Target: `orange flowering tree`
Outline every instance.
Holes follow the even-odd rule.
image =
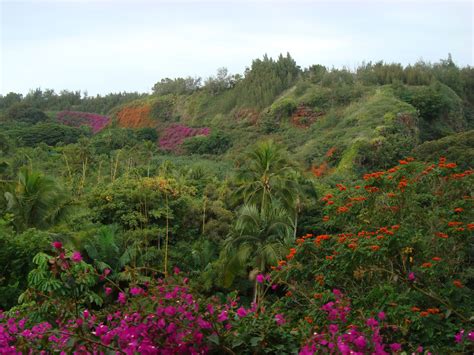
[[[332,289],[338,288],[352,299],[352,324],[383,311],[388,317],[392,331],[386,334],[391,341],[401,343],[404,349],[416,350],[422,344],[428,345],[431,351],[439,352],[455,346],[455,337],[461,330],[470,328],[474,306],[472,290],[474,284],[472,260],[474,220],[472,205],[473,170],[458,171],[455,163],[447,162],[444,157],[436,164],[420,163],[409,157],[393,168],[364,175],[361,181],[346,185],[338,184],[334,190],[320,198],[324,214],[320,229],[298,239],[284,260],[274,267],[273,281],[280,284],[280,292],[286,296],[279,301],[282,308],[293,309],[293,317],[301,321],[300,329],[307,329],[308,337],[315,331],[314,324],[322,325],[320,308],[329,298]]]

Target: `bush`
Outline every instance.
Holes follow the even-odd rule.
[[[152,118],[163,121],[168,121],[173,118],[174,108],[175,102],[171,96],[163,96],[165,97],[160,97],[151,105],[150,114]]]
[[[231,145],[231,141],[229,136],[219,131],[215,131],[207,136],[197,136],[185,139],[183,145],[184,151],[188,154],[211,154],[216,155],[225,153],[229,149]]]
[[[141,128],[143,129],[138,129],[136,132],[137,139],[140,140],[146,141],[157,142],[158,138],[158,134],[156,129],[152,128]]]
[[[110,123],[110,119],[109,117],[93,113],[86,112],[66,111],[62,111],[57,114],[57,119],[59,123],[69,126],[74,127],[79,127],[84,125],[90,127],[93,133],[97,133],[106,127]]]
[[[50,122],[46,123],[39,123],[33,126],[27,126],[14,129],[8,131],[17,141],[19,145],[32,147],[41,143],[44,143],[50,146],[54,146],[60,143],[67,144],[76,143],[81,136],[90,136],[90,130],[86,128],[78,128]]]
[[[42,111],[28,104],[20,102],[14,104],[8,109],[6,114],[7,118],[16,122],[21,122],[29,124],[35,124],[47,120],[48,116]]]
[[[202,135],[206,136],[210,134],[210,129],[206,127],[202,128],[193,128],[178,124],[174,124],[165,129],[163,134],[160,139],[159,144],[162,149],[170,151],[178,152],[180,150],[182,142],[187,138]]]

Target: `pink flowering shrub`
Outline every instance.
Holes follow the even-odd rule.
[[[62,111],[57,114],[57,119],[60,123],[68,126],[79,127],[85,125],[91,127],[93,134],[97,133],[103,129],[104,127],[108,125],[110,121],[109,117],[93,113],[72,111]]]
[[[204,136],[208,136],[210,133],[210,128],[205,127],[201,128],[193,128],[178,124],[173,124],[164,130],[164,132],[159,142],[160,147],[165,150],[176,152],[180,149],[181,145],[186,138],[192,137],[200,135]]]
[[[402,344],[387,341],[398,328],[388,322],[386,314],[381,311],[367,319],[352,310],[350,299],[337,289],[306,301],[305,310],[295,310],[294,298],[289,291],[283,296],[280,291],[288,288],[282,270],[276,270],[271,274],[259,274],[258,281],[266,289],[258,304],[254,303],[249,307],[240,303],[237,295],[231,294],[225,301],[216,297],[207,298],[198,295],[189,280],[175,266],[173,274],[165,278],[148,277],[148,281],[132,278],[126,283],[116,283],[111,277],[109,268],[100,272],[86,262],[78,251],[70,252],[59,242],[52,242],[52,255],[38,254],[35,258],[38,267],[29,274],[30,287],[22,297],[25,303],[6,313],[0,311],[0,353],[14,354],[27,352],[104,353],[112,352],[130,354],[158,354],[255,353],[261,352],[312,354],[326,353],[341,354],[393,354],[402,353]],[[460,351],[466,350],[474,340],[472,331],[461,330],[452,340]],[[299,311],[310,312],[312,317],[301,317]],[[413,353],[423,353],[423,346],[417,346]],[[96,302],[90,299],[91,294],[101,295]]]

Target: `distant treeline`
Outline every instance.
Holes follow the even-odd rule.
[[[354,70],[330,68],[317,64],[302,70],[288,53],[286,56],[280,55],[276,61],[266,55],[261,59],[255,59],[242,75],[238,74],[230,75],[225,67],[218,69],[216,75],[206,79],[189,77],[169,78],[162,79],[152,87],[153,96],[176,95],[190,95],[197,92],[202,92],[208,95],[225,97],[221,106],[221,111],[228,112],[234,107],[250,107],[261,109],[271,104],[275,98],[285,90],[295,85],[316,84],[326,87],[351,87],[355,85],[372,86],[372,85],[401,84],[417,86],[440,82],[450,87],[465,101],[474,103],[474,71],[472,67],[460,67],[455,64],[450,55],[445,59],[433,64],[428,62],[420,61],[412,65],[404,66],[398,63],[370,62],[364,63]],[[55,111],[69,109],[106,114],[114,107],[149,95],[145,93],[116,93],[92,97],[77,91],[64,90],[58,93],[51,89],[34,89],[25,96],[11,92],[4,96],[0,95],[0,110],[5,110],[17,103],[23,102],[45,111]]]

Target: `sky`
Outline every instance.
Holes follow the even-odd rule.
[[[243,73],[253,60],[267,54],[273,57],[288,52],[302,68],[315,64],[353,69],[363,62],[382,60],[406,65],[421,60],[435,62],[451,53],[454,60],[460,66],[473,65],[474,56],[473,13],[473,1],[386,0],[372,1],[245,1],[183,1],[107,0],[99,1],[77,0],[48,1],[36,0],[24,1],[0,0],[0,95],[11,91],[26,94],[30,89],[80,90],[91,95],[125,91],[150,92],[152,86],[162,78],[197,76],[205,78],[215,74],[218,67],[227,67],[230,73]]]

